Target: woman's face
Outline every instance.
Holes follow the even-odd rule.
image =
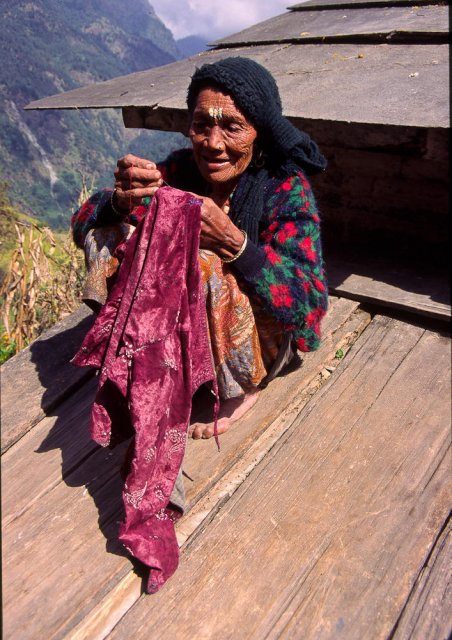
[[[189,134],[193,147],[194,157],[201,174],[205,180],[214,186],[227,186],[233,188],[237,182],[240,175],[246,170],[252,159],[254,142],[257,136],[257,132],[240,110],[236,107],[232,98],[213,88],[204,88],[199,92],[190,127]]]

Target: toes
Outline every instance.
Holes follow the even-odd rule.
[[[195,425],[193,429],[191,430],[190,434],[193,439],[198,439],[202,438],[203,430],[203,425],[198,425],[200,424],[196,425]]]
[[[218,419],[217,427],[217,431],[219,435],[225,433],[229,429],[230,425],[230,420],[226,418]],[[204,429],[203,438],[209,438],[213,437],[215,432],[213,424],[210,424]]]
[[[213,427],[209,426],[205,427],[202,434],[202,438],[205,439],[211,438],[214,434],[214,430]]]
[[[214,423],[203,424],[205,423],[198,423],[191,426],[189,431],[189,435],[194,439],[208,439],[214,436]],[[223,419],[218,420],[217,426],[219,435],[227,431],[230,425],[230,421],[226,418],[221,418]]]

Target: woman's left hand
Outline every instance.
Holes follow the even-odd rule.
[[[192,194],[203,201],[201,212],[201,221],[200,248],[210,250],[214,252],[222,258],[228,258],[232,257],[239,251],[243,244],[244,240],[244,236],[242,232],[239,228],[235,226],[227,215],[211,198]]]

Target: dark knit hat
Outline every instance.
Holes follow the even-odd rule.
[[[217,86],[225,93],[232,97],[236,105],[249,119],[258,132],[257,143],[267,159],[264,168],[256,167],[253,162],[242,176],[236,189],[231,208],[231,217],[238,226],[246,231],[256,243],[258,232],[258,222],[262,214],[263,202],[263,187],[270,173],[283,177],[292,175],[301,169],[310,175],[326,169],[326,161],[315,143],[309,136],[292,125],[282,114],[282,106],[277,84],[268,70],[253,60],[241,57],[230,57],[211,64],[206,64],[195,71],[188,89],[187,104],[190,111],[194,110],[198,93],[206,86]]]

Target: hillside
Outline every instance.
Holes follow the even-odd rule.
[[[194,36],[189,36],[177,40],[177,46],[180,52],[183,57],[189,57],[196,54],[201,52],[207,50],[208,46],[206,39],[199,36],[193,35]]]
[[[169,144],[176,146],[181,141],[169,140],[166,133],[126,131],[123,126],[120,111],[54,111],[43,113],[23,111],[23,106],[32,100],[124,74],[168,63],[181,56],[171,33],[158,18],[147,0],[43,0],[16,0],[13,4],[1,3],[0,18],[3,27],[0,48],[2,63],[0,74],[0,151],[2,158],[2,178],[9,182],[11,199],[24,210],[54,227],[67,227],[68,217],[79,193],[83,174],[89,183],[100,185],[110,183],[115,159],[130,149],[156,159],[165,155]]]

